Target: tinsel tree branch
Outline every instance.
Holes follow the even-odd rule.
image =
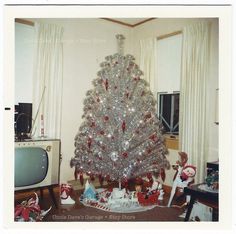
[[[162,170],[169,169],[170,165],[166,157],[167,151],[162,133],[162,127],[160,122],[156,115],[156,102],[151,92],[148,88],[147,82],[140,77],[144,74],[135,63],[132,55],[122,56],[124,38],[120,35],[116,36],[120,42],[118,43],[119,53],[113,55],[107,56],[105,61],[101,64],[101,70],[97,73],[97,77],[93,82],[94,88],[88,91],[84,103],[84,108],[83,121],[75,138],[75,156],[71,161],[71,166],[75,166],[78,172],[96,176],[108,177],[112,180],[126,180],[130,178],[141,176],[151,172],[158,173]]]

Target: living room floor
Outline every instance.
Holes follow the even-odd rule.
[[[60,205],[59,187],[55,187],[54,192],[57,202],[59,208],[56,208],[48,192],[44,190],[44,194],[43,198],[40,198],[40,193],[36,190],[39,197],[39,202],[41,209],[45,210],[52,206],[52,208],[49,213],[45,216],[43,221],[48,222],[90,222],[88,221],[96,222],[103,221],[110,222],[114,222],[118,221],[121,222],[150,221],[184,221],[184,217],[178,217],[184,212],[184,208],[174,207],[166,207],[168,202],[169,197],[169,193],[165,192],[163,201],[161,201],[160,205],[150,210],[145,211],[141,212],[129,213],[119,213],[109,212],[90,207],[84,206],[79,200],[80,194],[84,191],[78,190],[73,192],[71,196],[77,202],[73,205]],[[18,204],[24,200],[28,200],[30,197],[34,196],[34,191],[30,191],[26,193],[15,193],[15,204]],[[173,204],[179,205],[183,204],[183,201],[179,201],[173,200]]]

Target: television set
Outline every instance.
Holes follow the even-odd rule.
[[[15,150],[14,171],[14,175],[15,191],[28,189],[37,188],[59,184],[59,175],[60,153],[60,140],[33,140],[29,141],[15,142]]]

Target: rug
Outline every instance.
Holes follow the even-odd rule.
[[[168,221],[184,221],[184,218],[179,217],[184,211],[178,208],[160,207],[154,207],[153,209],[145,211],[133,213],[117,213],[100,210],[90,207],[83,206],[82,204],[76,204],[76,205],[68,207],[68,205],[61,205],[59,209],[54,209],[45,217],[44,221],[49,222],[103,222],[101,221],[110,222],[125,222],[130,221],[128,222],[145,221],[161,221],[159,222]]]

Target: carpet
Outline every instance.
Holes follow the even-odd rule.
[[[131,213],[124,213],[126,214],[119,213],[109,212],[90,207],[86,207],[81,204],[76,203],[75,205],[61,205],[59,209],[54,209],[45,217],[44,221],[49,222],[99,222],[103,221],[108,222],[125,222],[130,221],[128,222],[145,221],[184,221],[184,219],[179,217],[184,211],[178,208],[158,207],[153,208],[153,209],[141,212]]]
[[[55,192],[58,208],[56,209],[53,204],[51,197],[46,194],[42,200],[40,197],[40,207],[45,210],[52,206],[52,208],[48,214],[44,218],[43,222],[105,222],[145,222],[162,222],[175,221],[183,222],[184,218],[179,217],[183,212],[185,210],[175,207],[166,207],[168,201],[169,195],[167,194],[164,195],[164,199],[161,205],[164,207],[156,207],[150,210],[140,212],[132,213],[119,213],[109,212],[90,207],[86,207],[79,201],[79,197],[82,192],[75,192],[73,198],[77,202],[73,205],[61,205],[59,198],[59,191],[56,190]],[[22,201],[30,198],[33,195],[31,194],[27,197],[23,197],[18,200],[15,200],[15,205],[20,203]]]

